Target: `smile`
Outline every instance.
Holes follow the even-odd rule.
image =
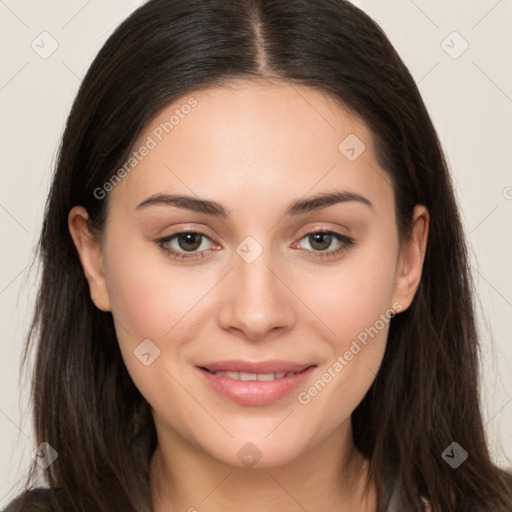
[[[196,367],[209,388],[217,394],[241,405],[258,406],[269,405],[285,398],[305,382],[313,373],[317,365],[286,362],[280,361],[265,361],[256,363],[245,361],[223,361],[225,362],[206,363]]]
[[[261,374],[253,373],[240,372],[226,371],[216,371],[212,372],[215,375],[227,377],[231,379],[243,381],[271,381],[281,379],[286,377],[290,377],[296,374],[295,372],[288,372],[266,373],[259,373]]]

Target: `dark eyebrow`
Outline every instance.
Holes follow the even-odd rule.
[[[167,205],[199,212],[218,217],[226,218],[230,215],[230,211],[224,208],[224,206],[217,202],[209,200],[200,199],[190,196],[178,195],[158,194],[158,193],[151,196],[138,205],[136,209],[144,208],[153,205]]]
[[[322,193],[315,196],[293,202],[285,211],[285,217],[296,215],[328,207],[335,204],[347,202],[358,202],[367,206],[373,210],[374,207],[371,201],[362,195],[353,192],[345,191],[340,192]]]
[[[225,218],[230,217],[231,211],[227,209],[221,204],[215,201],[200,199],[191,196],[160,194],[155,194],[150,197],[138,205],[136,209],[144,208],[153,205],[168,205],[186,209],[218,217]],[[289,205],[284,214],[285,217],[293,216],[320,209],[339,203],[350,202],[354,201],[369,206],[372,210],[374,207],[370,200],[359,194],[346,191],[341,192],[323,193],[312,197],[295,201]]]

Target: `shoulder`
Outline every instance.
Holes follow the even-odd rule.
[[[52,512],[53,510],[50,499],[52,493],[49,488],[38,487],[38,488],[31,489],[24,492],[8,504],[7,507],[2,510],[2,512]]]

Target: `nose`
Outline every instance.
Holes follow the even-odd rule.
[[[269,332],[282,333],[292,328],[296,321],[297,316],[295,309],[298,301],[281,274],[286,274],[277,270],[270,257],[270,251],[265,251],[254,261],[249,263],[237,255],[234,255],[234,267],[226,278],[222,292],[222,303],[219,314],[219,323],[223,329],[251,341],[258,341],[269,337]]]

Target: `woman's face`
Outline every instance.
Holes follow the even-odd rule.
[[[176,439],[231,465],[268,467],[287,462],[348,431],[351,414],[372,384],[383,358],[390,318],[409,306],[419,281],[429,216],[421,206],[415,209],[413,239],[400,245],[395,220],[393,192],[388,174],[378,165],[370,130],[363,123],[324,94],[310,88],[285,84],[245,82],[233,87],[214,88],[187,95],[164,109],[139,138],[117,186],[107,185],[108,216],[102,244],[77,237],[82,209],[71,211],[70,224],[97,307],[112,311],[124,361],[132,378],[153,409],[159,439]]]

